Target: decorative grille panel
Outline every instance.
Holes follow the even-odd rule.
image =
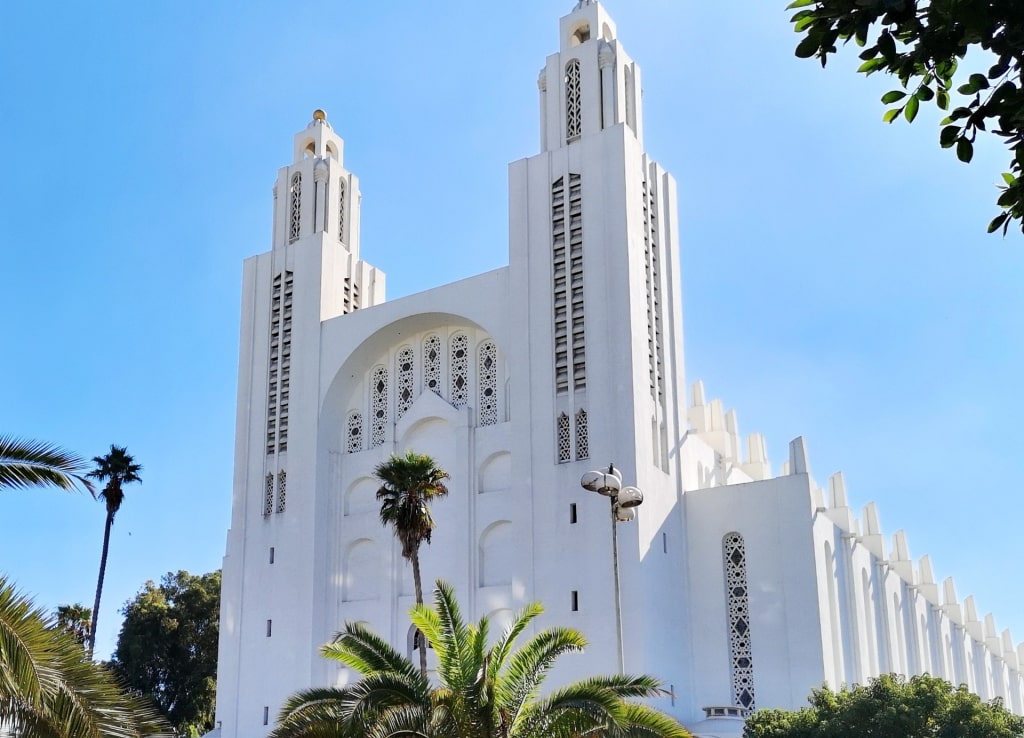
[[[755,710],[755,699],[747,579],[745,559],[745,544],[742,536],[735,532],[726,534],[723,540],[724,561],[732,678],[733,699],[735,704],[741,706],[749,712]]]
[[[497,379],[497,361],[496,346],[493,341],[486,341],[478,347],[478,377],[480,425],[492,425],[498,423]]]
[[[558,463],[563,463],[571,460],[571,440],[570,419],[564,412],[557,417],[557,451]]]
[[[286,506],[286,492],[287,478],[285,469],[278,472],[277,497],[276,513],[281,513],[285,512]]]
[[[371,423],[370,444],[371,448],[377,447],[383,444],[385,439],[385,430],[388,419],[388,371],[386,367],[378,366],[372,371],[371,388]]]
[[[266,476],[265,483],[263,511],[264,517],[270,516],[273,511],[274,495],[274,477],[273,473],[268,473]]]
[[[466,334],[460,333],[452,337],[451,342],[450,381],[450,399],[453,406],[460,408],[468,404],[468,338]]]
[[[396,415],[399,420],[412,405],[415,398],[414,393],[414,353],[411,347],[404,347],[399,352],[397,358],[397,387]]]
[[[301,199],[302,179],[300,173],[296,173],[291,177],[290,192],[289,217],[289,242],[294,242],[301,236]]]
[[[362,451],[363,447],[363,420],[362,415],[359,411],[354,411],[349,414],[347,423],[348,431],[346,442],[346,449],[348,453],[353,453]]]
[[[566,138],[570,141],[580,136],[582,132],[581,78],[580,61],[574,58],[566,65],[565,84],[566,116]]]
[[[442,396],[441,368],[442,348],[441,339],[436,335],[430,335],[425,340],[423,346],[423,386],[438,395]]]
[[[576,442],[576,460],[589,459],[589,440],[588,415],[586,411],[582,408],[576,412],[575,420]]]
[[[343,178],[339,180],[338,218],[338,241],[345,241],[345,218],[346,196],[346,183]]]

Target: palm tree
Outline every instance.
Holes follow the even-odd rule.
[[[57,626],[61,629],[72,634],[79,643],[84,647],[88,640],[91,627],[91,619],[92,613],[90,609],[79,603],[68,605],[59,605],[56,611]]]
[[[106,668],[83,658],[82,646],[73,635],[58,627],[54,619],[37,608],[11,585],[5,577],[0,576],[0,727],[0,732],[16,738],[140,738],[144,736],[172,736],[170,729],[156,710],[139,696],[124,692]]]
[[[95,598],[87,650],[91,658],[94,650],[101,597],[109,548],[110,531],[116,514],[121,507],[124,497],[122,485],[134,482],[142,482],[139,473],[142,469],[127,452],[126,447],[111,446],[108,454],[92,458],[97,467],[86,476],[107,483],[100,495],[105,502],[106,514],[103,543]]]
[[[388,460],[375,467],[375,476],[383,483],[376,493],[376,498],[381,501],[380,518],[383,525],[392,527],[402,547],[402,556],[412,564],[416,603],[423,605],[421,575],[418,550],[422,542],[430,543],[432,530],[435,526],[428,504],[433,500],[447,495],[448,491],[443,481],[450,477],[429,455],[419,454],[409,450],[404,457],[393,454]],[[426,644],[418,633],[416,639],[419,645],[421,673],[426,674]]]
[[[83,459],[55,445],[11,436],[0,436],[0,488],[26,488],[34,486],[55,486],[68,491],[83,487],[93,495],[93,484],[84,477],[87,467]]]
[[[438,581],[433,606],[415,605],[409,614],[413,622],[432,643],[437,656],[439,685],[435,687],[415,665],[363,625],[348,623],[332,642],[321,647],[321,654],[357,672],[362,678],[349,686],[306,690],[293,696],[285,704],[270,738],[542,738],[686,738],[690,735],[676,720],[653,708],[630,700],[664,696],[660,683],[650,676],[597,676],[565,686],[544,697],[537,696],[545,677],[562,654],[582,651],[587,642],[573,629],[550,628],[537,634],[516,650],[515,641],[544,609],[537,603],[526,606],[493,645],[488,646],[489,626],[486,616],[475,625],[465,623],[450,585]]]

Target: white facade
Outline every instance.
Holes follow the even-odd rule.
[[[502,621],[530,600],[546,603],[545,623],[582,629],[592,646],[560,667],[560,681],[619,668],[608,504],[578,486],[581,473],[611,461],[646,493],[635,522],[618,526],[626,670],[660,676],[674,693],[655,703],[704,735],[734,734],[741,724],[733,707],[799,707],[814,685],[861,682],[884,671],[937,674],[1023,710],[1019,657],[1008,632],[997,634],[992,616],[979,621],[972,598],[958,601],[951,581],[936,585],[928,558],[911,563],[902,531],[886,549],[873,505],[854,518],[840,474],[830,478],[828,501],[810,476],[802,439],[793,442],[781,475],[773,478],[760,436],[751,435],[742,454],[735,416],[696,385],[686,400],[675,182],[644,153],[640,71],[617,40],[614,22],[597,2],[583,0],[560,23],[560,47],[540,72],[541,153],[509,166],[509,267],[385,303],[383,274],[359,258],[359,180],[344,168],[343,143],[320,112],[295,138],[293,163],[281,169],[274,190],[273,250],[245,261],[233,509],[224,567],[217,717],[224,738],[265,736],[287,695],[310,686],[344,682],[349,676],[316,652],[347,621],[364,621],[408,650],[412,576],[390,531],[379,524],[372,469],[391,454],[411,449],[432,455],[451,475],[449,496],[434,507],[438,528],[420,556],[426,582],[442,577],[455,585],[470,616]]]

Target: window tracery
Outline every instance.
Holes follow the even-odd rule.
[[[464,333],[459,333],[452,337],[451,341],[450,380],[450,403],[457,408],[465,406],[468,402],[468,336]]]
[[[348,430],[346,442],[346,449],[348,453],[355,453],[363,450],[363,422],[362,415],[359,411],[354,411],[349,414],[347,426]]]
[[[570,420],[567,414],[563,412],[557,417],[557,453],[558,463],[564,463],[571,460],[571,437]]]
[[[270,516],[273,512],[274,494],[274,477],[273,473],[267,473],[265,481],[263,513],[264,517]]]
[[[734,703],[749,712],[755,710],[754,678],[753,671],[747,579],[745,556],[745,543],[740,533],[732,532],[724,536],[723,543],[732,680],[733,696]]]
[[[344,228],[345,230],[346,184],[344,178],[340,178],[339,183],[338,212],[338,241],[345,241]]]
[[[290,184],[289,227],[289,243],[296,241],[301,236],[301,198],[302,180],[300,172],[292,176]]]
[[[436,335],[430,335],[425,340],[423,345],[424,387],[438,395],[442,395],[441,374],[441,360],[442,352],[441,339]]]
[[[276,512],[281,513],[285,512],[286,506],[286,488],[287,478],[285,469],[278,472],[277,489],[277,503]]]
[[[497,361],[496,346],[493,341],[487,340],[478,347],[478,380],[480,425],[496,425],[498,421],[497,380]]]
[[[576,460],[583,460],[589,458],[589,439],[588,416],[586,410],[581,408],[577,412],[575,418],[576,446]]]
[[[371,388],[371,423],[370,448],[381,446],[385,440],[385,431],[388,418],[388,369],[383,366],[378,366],[372,371]]]
[[[581,78],[580,59],[573,59],[566,65],[565,82],[566,116],[566,138],[570,141],[580,136],[582,132]]]
[[[414,358],[412,348],[407,346],[400,350],[397,357],[397,389],[396,415],[399,420],[412,405],[414,400]]]

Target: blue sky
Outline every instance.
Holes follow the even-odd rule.
[[[3,432],[50,440],[92,457],[117,442],[144,464],[144,484],[130,487],[114,528],[97,655],[113,650],[123,604],[147,580],[180,568],[199,573],[220,566],[230,507],[241,260],[269,248],[271,188],[278,167],[290,162],[292,137],[321,106],[346,142],[346,165],[362,178],[362,256],[388,273],[389,298],[404,295],[507,264],[506,164],[538,150],[536,73],[557,44],[557,19],[573,7],[571,0],[473,3],[221,2],[6,3],[0,6],[0,100],[0,211],[5,339]],[[826,69],[795,57],[784,2],[736,4],[608,0],[623,43],[644,70],[646,149],[679,180],[688,377],[738,411],[742,432],[764,431],[777,470],[791,437],[805,435],[818,482],[843,469],[854,508],[877,500],[886,534],[905,527],[913,557],[931,553],[937,577],[955,576],[959,590],[1024,640],[1024,596],[1019,579],[1023,429],[1024,241],[985,236],[1004,157],[997,144],[980,145],[970,167],[937,146],[937,114],[924,109],[914,126],[882,124],[879,97],[893,82],[856,76],[854,53],[841,54]],[[92,601],[103,523],[103,508],[85,496],[37,491],[4,493],[0,502],[0,566],[43,606]]]

